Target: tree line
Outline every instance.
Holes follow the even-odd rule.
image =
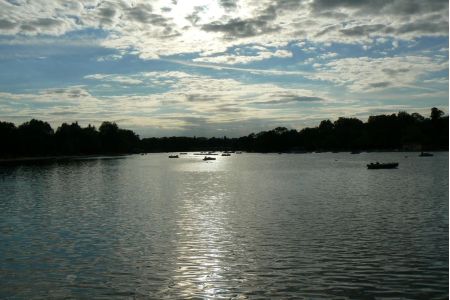
[[[430,117],[425,117],[417,113],[400,112],[396,114],[370,116],[366,122],[353,118],[341,117],[335,121],[325,120],[315,127],[298,130],[279,127],[269,131],[264,131],[237,138],[174,137],[148,138],[141,139],[134,131],[119,128],[115,122],[103,122],[98,129],[90,125],[84,128],[76,122],[71,124],[64,123],[54,131],[47,122],[34,119],[17,126],[12,123],[0,121],[0,157],[6,158],[13,157],[49,156],[70,155],[98,155],[102,154],[113,155],[130,153],[217,150],[237,150],[257,152],[291,152],[314,151],[335,151],[430,150],[448,150],[449,142],[449,121],[442,111],[432,107]]]

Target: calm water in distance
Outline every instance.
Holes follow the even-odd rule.
[[[0,298],[20,299],[39,298],[122,298],[179,299],[188,298],[209,299],[444,299],[448,298],[448,152],[422,158],[416,153],[363,153],[356,155],[345,153],[284,154],[246,154],[218,157],[216,161],[204,162],[201,156],[189,155],[170,160],[167,154],[136,155],[113,159],[93,159],[14,166],[0,166]],[[398,170],[367,170],[366,164],[373,161],[401,163]]]

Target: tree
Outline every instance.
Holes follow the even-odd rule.
[[[54,132],[49,123],[34,119],[33,119],[28,122],[23,123],[18,127],[19,145],[19,152],[23,155],[50,155],[54,154],[53,143],[53,136]]]
[[[431,110],[431,114],[430,116],[432,121],[436,121],[440,119],[444,114],[444,112],[435,107],[434,106]]]
[[[336,121],[334,123],[334,129],[337,146],[339,149],[346,150],[363,147],[362,146],[361,140],[363,136],[364,125],[362,121],[358,119],[354,118],[345,118],[341,117]]]
[[[0,120],[0,156],[5,156],[15,152],[17,149],[17,130],[16,126],[12,123],[6,122],[1,122]]]

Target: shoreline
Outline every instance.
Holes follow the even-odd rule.
[[[123,157],[131,154],[119,154],[115,155],[109,154],[99,154],[97,155],[61,155],[47,156],[25,157],[0,158],[0,165],[7,163],[33,162],[58,161],[63,161],[78,160],[78,159],[82,160],[86,159],[105,158],[105,159],[112,158],[118,158]]]
[[[114,154],[81,155],[62,155],[27,157],[20,157],[0,158],[0,165],[5,164],[12,163],[33,162],[62,161],[96,159],[111,159],[124,157],[129,155],[152,154],[176,153],[181,151],[163,151],[161,152],[150,152],[136,153]],[[392,153],[419,153],[423,151],[412,151],[406,150],[402,151],[396,150],[375,150],[373,151],[362,151],[359,153],[350,153],[353,151],[319,151],[297,152],[259,152],[243,151],[243,153],[266,154],[311,154],[334,153],[334,154],[341,153],[348,153],[354,155],[365,153],[379,153],[383,152]],[[429,150],[426,152],[449,152],[449,150]],[[189,152],[196,152],[194,151],[186,151]],[[217,152],[222,152],[220,151],[214,151]]]

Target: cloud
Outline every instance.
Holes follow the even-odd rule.
[[[102,49],[89,58],[93,65],[83,70],[92,70],[97,64],[101,69],[81,78],[78,86],[34,91],[0,94],[0,114],[14,117],[35,115],[47,118],[78,118],[93,120],[109,119],[120,120],[134,126],[153,126],[167,130],[186,130],[202,124],[223,129],[262,128],[278,122],[296,126],[321,118],[325,113],[347,115],[346,108],[350,113],[363,114],[368,110],[351,105],[368,96],[385,105],[384,97],[420,100],[429,97],[447,100],[448,93],[441,88],[449,83],[445,73],[448,68],[448,1],[394,0],[390,1],[324,0],[243,0],[149,1],[139,0],[95,1],[91,0],[71,1],[44,0],[24,1],[0,1],[0,44],[6,49],[32,48],[36,56],[48,56],[30,45],[52,50],[47,62],[55,55],[66,57],[78,52],[78,47],[113,48],[114,51]],[[156,70],[166,67],[185,71],[171,72],[140,72],[132,70]],[[345,108],[336,104],[345,97],[351,98]],[[133,55],[145,60],[160,60],[140,63]],[[110,66],[117,67],[107,75]],[[423,41],[433,41],[424,47]],[[113,96],[119,89],[120,95]]]
[[[10,30],[16,27],[17,25],[17,24],[6,19],[0,19],[0,30]]]
[[[316,12],[341,9],[348,9],[355,10],[360,14],[378,14],[401,15],[413,15],[441,10],[448,8],[448,1],[440,0],[433,0],[425,2],[418,0],[401,0],[387,1],[369,0],[365,1],[351,0],[336,1],[330,0],[316,0],[311,3],[313,8]]]
[[[267,20],[270,20],[270,16],[262,16],[258,18],[244,19],[235,18],[225,23],[218,22],[214,22],[202,26],[202,30],[209,32],[218,32],[223,33],[226,39],[231,39],[247,37],[251,37],[268,33],[276,31],[280,27],[276,26],[271,26]]]
[[[128,85],[136,85],[144,83],[143,82],[143,81],[138,79],[127,76],[112,74],[91,74],[93,75],[88,75],[84,76],[85,79],[96,80],[107,82],[113,82]]]
[[[224,8],[229,11],[235,10],[237,7],[237,0],[219,0],[220,5]]]
[[[385,88],[390,86],[393,84],[390,82],[385,81],[381,82],[369,83],[369,87],[374,88]]]
[[[314,102],[325,101],[325,99],[320,97],[314,96],[305,96],[296,94],[289,92],[278,92],[280,93],[275,93],[269,96],[276,100],[272,100],[259,102],[253,102],[253,104],[272,105],[285,104],[289,103],[302,102]]]
[[[203,57],[222,52],[231,47],[252,43],[270,47],[281,46],[300,40],[307,40],[312,43],[336,42],[353,44],[370,43],[381,38],[412,40],[422,36],[448,36],[448,1],[432,0],[433,1],[405,0],[381,1],[356,1],[348,0],[342,1],[320,0],[307,1],[289,0],[258,1],[246,0],[221,0],[215,1],[199,0],[194,3],[187,1],[180,2],[152,1],[137,0],[132,2],[122,1],[74,1],[38,0],[29,2],[15,1],[0,1],[0,35],[49,35],[60,36],[70,32],[92,29],[102,29],[108,34],[100,39],[103,46],[138,53],[143,59],[153,59],[161,56],[188,53],[198,53]]]
[[[255,55],[246,55],[224,54],[215,56],[211,56],[201,57],[193,59],[194,62],[201,62],[221,64],[228,64],[232,65],[237,64],[247,64],[252,62],[264,60],[275,57],[282,58],[289,58],[293,56],[291,51],[283,50],[277,50],[273,52],[266,50],[257,52]]]
[[[343,85],[356,92],[368,91],[386,88],[397,88],[401,87],[420,88],[417,82],[420,78],[430,74],[448,69],[448,61],[445,59],[422,56],[398,56],[394,57],[375,58],[365,57],[336,59],[324,64],[316,64],[317,72],[306,76],[307,78],[329,81],[339,85]]]
[[[196,122],[190,122],[186,117],[204,120],[205,124],[233,124],[240,124],[249,120],[273,120],[278,117],[285,122],[298,118],[292,114],[292,103],[323,103],[327,97],[324,93],[305,89],[283,87],[274,84],[264,83],[247,84],[234,79],[221,79],[203,75],[199,75],[180,72],[144,72],[130,75],[112,74],[93,74],[85,77],[91,80],[107,81],[114,89],[114,85],[136,80],[141,81],[144,86],[153,83],[158,82],[169,88],[159,92],[151,92],[140,95],[102,96],[94,95],[84,86],[76,86],[54,89],[46,89],[33,93],[0,93],[0,106],[3,112],[0,116],[9,115],[30,115],[55,122],[83,120],[96,124],[102,120],[128,120],[122,123],[137,126],[146,126],[150,124],[168,130],[175,127],[179,130],[187,130]],[[174,115],[181,123],[173,124]],[[67,112],[77,112],[73,116]],[[272,107],[266,104],[277,104]]]
[[[188,102],[203,102],[205,101],[210,102],[215,100],[215,96],[214,95],[206,94],[202,94],[195,93],[191,94],[187,94],[185,95]]]

